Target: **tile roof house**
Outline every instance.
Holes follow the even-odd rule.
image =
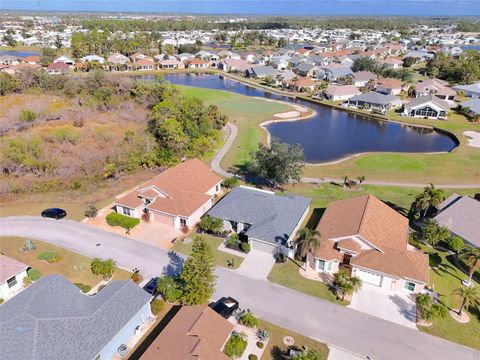
[[[117,199],[115,203],[115,208],[118,213],[137,218],[156,221],[176,228],[191,227],[200,220],[201,216],[212,207],[213,199],[220,191],[221,178],[216,175],[207,165],[197,159],[191,159],[167,170],[141,185],[136,189]]]
[[[480,248],[480,201],[479,201],[468,196],[462,196],[455,193],[448,198],[438,207],[439,211],[435,218],[440,226],[445,226],[454,234],[462,238],[468,244],[475,247]]]
[[[48,74],[53,75],[57,75],[66,74],[69,72],[71,65],[70,65],[66,63],[58,62],[59,63],[55,63],[49,64],[45,70]]]
[[[399,95],[403,89],[403,85],[402,81],[392,78],[384,78],[377,80],[377,81],[375,85],[375,91],[386,95]]]
[[[336,101],[341,100],[347,100],[352,97],[356,95],[360,95],[362,93],[353,85],[332,85],[334,86],[329,86],[325,92],[325,96],[330,100]]]
[[[415,85],[415,97],[419,97],[429,95],[434,95],[440,99],[448,102],[453,103],[455,99],[456,93],[452,88],[448,87],[446,82],[441,80],[435,79],[428,79]]]
[[[343,268],[367,283],[390,290],[404,290],[416,292],[420,292],[428,281],[428,256],[412,247],[408,243],[408,219],[403,216],[372,195],[366,195],[333,202],[329,204],[317,227],[321,235],[319,247],[308,254],[306,264],[318,272],[332,274]]]
[[[156,337],[140,358],[140,360],[228,360],[229,358],[222,351],[225,344],[233,330],[233,325],[218,314],[208,306],[196,305],[198,306],[183,306],[168,324],[162,332]]]
[[[360,72],[355,72],[351,75],[350,75],[353,79],[354,85],[357,87],[366,87],[369,81],[377,79],[377,75],[371,72],[367,71],[358,71]]]
[[[194,69],[203,68],[208,68],[209,64],[209,63],[201,58],[194,58],[190,59],[185,61],[187,62],[185,62],[188,68],[196,68]]]
[[[311,78],[307,77],[295,77],[288,80],[283,81],[283,86],[288,89],[295,92],[311,91],[315,91],[315,87],[319,84],[316,81]]]
[[[23,287],[23,280],[27,275],[27,270],[29,266],[23,263],[9,257],[0,254],[0,298],[5,300],[13,295]]]
[[[292,195],[279,196],[272,192],[242,186],[234,189],[220,200],[207,212],[210,216],[224,220],[224,230],[239,232],[241,241],[248,241],[253,248],[274,254],[281,250],[287,256],[294,256],[294,246],[293,239],[297,231],[307,214],[311,200],[305,197]]]
[[[80,289],[60,275],[50,275],[43,277],[0,306],[0,339],[2,358],[6,360],[62,360],[67,359],[86,360],[99,359],[103,360],[112,359],[117,353],[120,346],[127,343],[135,334],[138,326],[142,326],[151,316],[150,307],[151,296],[132,281],[113,281],[108,284],[94,296],[83,294]]]
[[[450,105],[445,101],[440,99],[434,95],[427,95],[412,100],[404,105],[403,110],[403,114],[406,116],[419,118],[440,119],[446,119],[449,111],[450,111]]]

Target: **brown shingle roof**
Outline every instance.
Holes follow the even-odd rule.
[[[219,315],[207,306],[184,306],[180,310],[165,328],[153,342],[141,357],[140,360],[226,360],[230,359],[221,351],[224,345],[233,329],[233,325]]]
[[[428,255],[407,249],[408,220],[377,198],[371,195],[366,195],[338,201],[329,204],[317,228],[321,235],[321,243],[314,256],[327,260],[332,259],[341,260],[343,256],[335,247],[335,239],[359,236],[378,249],[366,250],[361,250],[358,255],[352,258],[351,264],[363,267],[399,277],[405,277],[426,282],[428,278]],[[355,243],[355,248],[359,249],[358,243],[351,239],[341,239],[336,246],[348,249],[349,244]]]

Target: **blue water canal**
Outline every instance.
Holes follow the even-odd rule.
[[[363,152],[413,152],[417,153],[450,151],[458,145],[451,137],[430,129],[420,128],[396,123],[384,122],[334,109],[326,106],[263,91],[233,80],[216,75],[175,73],[165,75],[166,79],[172,83],[197,87],[230,91],[236,93],[249,96],[262,97],[296,103],[314,110],[316,115],[308,119],[300,121],[271,123],[267,128],[271,135],[283,142],[292,144],[299,143],[304,149],[306,161],[312,163],[319,163],[332,161]]]

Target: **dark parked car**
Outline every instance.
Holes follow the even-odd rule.
[[[153,296],[156,296],[157,294],[157,286],[159,279],[158,277],[154,277],[156,278],[152,278],[143,288],[144,290]]]
[[[239,309],[239,302],[236,300],[230,297],[224,297],[214,303],[209,304],[210,307],[216,312],[226,319],[227,319],[235,313],[235,311]]]
[[[58,208],[50,208],[43,210],[41,214],[42,217],[57,219],[58,220],[64,218],[67,214],[65,210]]]

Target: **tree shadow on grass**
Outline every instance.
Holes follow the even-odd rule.
[[[171,276],[175,277],[176,276],[180,276],[181,273],[183,268],[184,258],[180,256],[180,255],[173,251],[169,251],[168,254],[169,260],[169,264],[164,267],[163,271],[163,275]]]
[[[283,353],[279,346],[273,346],[273,347],[270,353],[272,360],[283,360],[288,359],[287,355]]]

